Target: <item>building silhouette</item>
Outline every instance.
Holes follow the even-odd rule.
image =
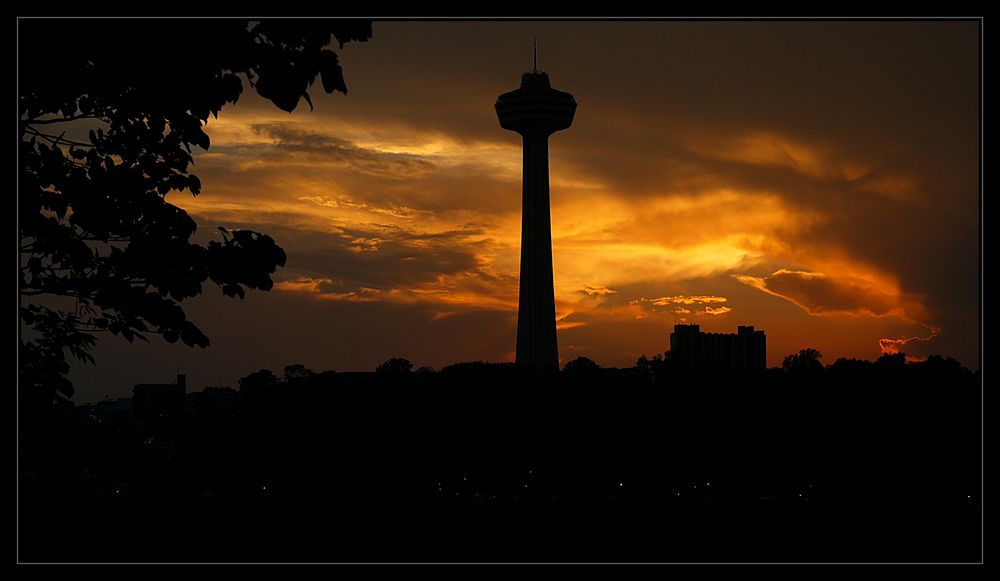
[[[240,392],[228,387],[207,387],[199,392],[187,393],[185,397],[185,414],[188,419],[204,419],[226,417],[234,415],[242,399]]]
[[[134,386],[132,399],[133,415],[138,421],[154,423],[164,423],[178,420],[183,417],[185,409],[186,375],[182,374],[177,374],[176,382],[167,384],[138,384]]]
[[[131,398],[118,398],[114,399],[106,398],[103,400],[95,403],[87,404],[82,404],[76,407],[79,414],[93,421],[98,421],[102,422],[108,420],[127,421],[132,417],[133,404]]]
[[[571,127],[577,105],[572,95],[552,88],[547,73],[537,70],[537,50],[533,72],[523,73],[520,89],[499,95],[495,107],[501,127],[519,133],[523,138],[522,209],[522,225],[516,363],[538,369],[559,370],[555,317],[548,165],[548,138],[552,133]]]
[[[753,326],[738,326],[737,333],[703,333],[698,325],[676,324],[670,336],[670,349],[671,357],[694,366],[712,365],[742,370],[761,370],[766,368],[766,338],[763,330],[755,330]]]

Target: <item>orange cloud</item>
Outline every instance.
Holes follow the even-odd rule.
[[[844,316],[894,317],[932,329],[930,336],[878,340],[882,353],[894,353],[902,351],[905,345],[913,341],[926,342],[939,335],[940,329],[930,324],[928,311],[921,301],[902,292],[898,285],[888,277],[867,273],[863,275],[844,274],[830,275],[820,272],[797,271],[781,269],[766,277],[756,277],[739,274],[732,275],[738,281],[788,301],[813,316]]]
[[[420,304],[452,307],[452,310],[435,312],[434,320],[445,318],[461,311],[480,310],[517,311],[517,295],[509,292],[489,295],[480,289],[471,275],[460,273],[455,275],[442,275],[432,283],[417,284],[409,287],[382,289],[361,286],[355,289],[343,290],[346,286],[326,278],[312,278],[305,276],[275,283],[274,289],[280,291],[307,294],[319,300],[327,300],[353,302],[370,302],[379,301],[401,304]],[[565,328],[580,326],[585,323],[567,323]]]
[[[339,285],[329,278],[313,278],[305,276],[299,278],[275,282],[274,290],[287,292],[308,294],[326,300],[336,300],[354,302],[370,302],[378,300],[383,293],[381,290],[364,287],[351,291],[339,292],[335,290]]]
[[[351,239],[351,245],[350,250],[354,252],[376,252],[385,241],[384,239],[376,237],[368,238],[360,237]]]
[[[603,286],[586,286],[583,288],[583,292],[590,296],[594,296],[596,295],[601,296],[617,294],[617,291],[602,285]]]
[[[922,192],[920,182],[912,176],[895,174],[874,176],[861,182],[858,186],[861,190],[885,196],[898,201],[911,202],[925,202],[925,196]]]
[[[805,176],[816,179],[836,178],[850,180],[859,179],[871,170],[866,164],[840,156],[831,147],[816,143],[811,143],[766,131],[758,131],[736,136],[694,139],[687,145],[690,150],[705,157],[754,165],[785,167]]]
[[[576,312],[572,310],[566,310],[565,307],[560,307],[557,312],[556,323],[556,329],[559,331],[581,327],[587,326],[590,322],[578,320],[570,321],[569,317],[573,316]]]
[[[922,323],[927,320],[927,309],[917,300],[904,294],[897,285],[886,278],[879,279],[848,274],[829,275],[825,273],[780,269],[765,278],[739,274],[732,275],[736,280],[772,295],[785,299],[813,315],[839,315],[897,316],[912,322]]]
[[[883,354],[893,354],[905,352],[905,346],[912,342],[929,342],[940,334],[940,328],[935,327],[931,327],[929,336],[925,337],[912,336],[914,337],[896,339],[884,338],[879,340],[880,347]],[[915,357],[908,354],[907,359],[911,361],[919,361],[924,358]]]
[[[328,278],[319,278],[315,279],[308,277],[303,277],[295,279],[275,282],[273,288],[280,291],[293,292],[316,293],[322,292],[319,287],[332,284],[332,280]]]
[[[427,212],[404,206],[392,205],[385,207],[374,206],[369,204],[355,201],[346,196],[331,197],[325,196],[301,196],[299,200],[311,202],[319,206],[323,206],[331,208],[338,208],[363,211],[389,216],[394,218],[411,219],[415,218],[417,214],[426,214]]]
[[[627,304],[634,309],[643,309],[650,312],[666,312],[660,308],[682,305],[668,310],[672,313],[684,316],[721,315],[731,312],[733,308],[726,306],[713,307],[709,305],[725,303],[729,300],[725,297],[710,295],[677,295],[653,299],[641,298],[629,300]],[[703,305],[700,309],[686,308],[694,305]]]
[[[651,303],[657,306],[666,306],[672,304],[682,304],[687,305],[709,303],[725,303],[729,299],[719,296],[693,296],[677,295],[679,296],[663,297],[649,300]]]

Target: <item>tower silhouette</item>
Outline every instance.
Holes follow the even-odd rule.
[[[559,366],[555,319],[548,164],[548,138],[552,133],[571,127],[577,105],[571,94],[553,89],[545,72],[538,71],[536,49],[533,71],[523,73],[520,88],[499,96],[495,105],[501,128],[519,133],[523,138],[522,223],[519,300],[516,352],[516,364],[535,368],[557,370]]]

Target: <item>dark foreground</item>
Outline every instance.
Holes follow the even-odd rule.
[[[74,407],[22,409],[19,484],[19,560],[30,562],[827,562],[981,562],[980,377],[945,359],[916,365],[885,358],[878,363],[846,362],[808,373],[774,370],[749,375],[674,369],[662,362],[624,370],[579,369],[550,376],[527,376],[508,366],[466,365],[434,373],[286,375],[285,380],[245,381],[242,393],[223,407],[188,409],[187,414],[155,421],[119,414],[82,414]]]
[[[435,502],[337,505],[286,500],[245,505],[225,499],[189,499],[156,507],[90,506],[69,518],[52,516],[49,528],[22,537],[22,561],[120,562],[124,561],[183,562],[967,562],[980,562],[980,512],[975,503],[955,500],[930,504],[914,500],[873,504],[857,503],[774,501],[646,501],[636,499],[526,502],[439,501]]]

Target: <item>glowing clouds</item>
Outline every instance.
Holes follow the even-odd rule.
[[[810,143],[774,133],[760,131],[736,136],[692,140],[688,145],[690,150],[705,157],[746,164],[789,168],[797,173],[815,179],[836,178],[850,180],[858,179],[871,171],[865,164],[836,156],[834,150],[830,147],[814,143]]]
[[[589,324],[587,321],[573,320],[567,320],[576,313],[572,309],[557,316],[556,321],[556,327],[558,331],[561,331],[574,328],[587,326]]]
[[[610,289],[603,285],[601,286],[585,286],[582,291],[589,296],[603,296],[617,294],[617,290]]]
[[[278,291],[307,294],[325,300],[335,300],[355,302],[372,302],[380,299],[383,292],[378,289],[362,287],[354,291],[337,292],[338,287],[343,287],[329,278],[313,278],[305,276],[292,279],[279,281],[274,284],[274,289]]]
[[[321,286],[331,285],[334,282],[328,278],[321,278],[315,279],[308,277],[301,277],[294,279],[275,282],[273,288],[276,290],[290,292],[315,293],[321,292]]]
[[[921,184],[913,177],[905,175],[876,175],[865,179],[859,186],[861,190],[885,196],[898,201],[909,202],[922,202],[926,199],[921,189]]]
[[[391,205],[387,207],[381,207],[375,206],[365,203],[355,201],[346,196],[328,197],[330,196],[303,196],[298,198],[301,201],[306,201],[324,207],[362,212],[373,213],[400,219],[411,220],[422,212],[405,206]]]
[[[788,301],[814,316],[844,316],[895,317],[907,323],[919,325],[932,330],[930,336],[895,339],[879,339],[881,353],[900,353],[904,346],[913,341],[928,342],[939,334],[940,329],[930,324],[928,310],[919,300],[904,294],[896,284],[887,277],[844,275],[830,275],[820,272],[810,272],[781,269],[766,277],[756,277],[739,274],[732,275],[738,281]]]
[[[793,303],[812,315],[858,315],[879,316],[894,315],[913,322],[923,323],[926,319],[926,309],[917,301],[904,295],[897,285],[887,280],[881,280],[851,275],[828,275],[824,273],[780,269],[769,276],[761,278],[740,274],[732,275],[736,280]]]
[[[894,354],[904,352],[906,345],[912,342],[929,342],[940,334],[940,329],[936,327],[931,327],[931,332],[929,336],[925,337],[919,337],[915,336],[907,338],[894,339],[884,338],[879,340],[880,347],[883,354]],[[917,358],[907,356],[907,358],[912,360]]]
[[[591,191],[578,195],[553,194],[566,200],[553,206],[553,246],[557,296],[569,300],[580,295],[580,288],[589,297],[608,296],[595,291],[601,287],[615,289],[640,286],[646,289],[622,298],[627,299],[646,296],[649,288],[674,288],[679,281],[708,279],[759,266],[772,260],[775,254],[785,252],[790,242],[811,226],[824,220],[821,216],[789,205],[775,194],[757,191],[740,191],[725,188],[697,193],[665,193],[628,204],[610,190],[599,195]],[[604,285],[594,285],[596,279]]]
[[[677,295],[661,297],[653,299],[641,298],[630,300],[629,305],[645,309],[651,312],[669,311],[681,317],[706,315],[710,316],[723,315],[732,311],[732,307],[724,306],[714,307],[710,305],[729,302],[726,297],[709,295]]]
[[[251,124],[251,130],[263,138],[265,147],[260,153],[264,159],[259,160],[271,166],[278,165],[341,168],[349,168],[353,171],[377,177],[396,179],[425,175],[435,170],[433,159],[410,153],[389,152],[361,145],[348,139],[308,129],[297,123],[272,123]],[[250,169],[241,165],[239,169]]]
[[[655,299],[650,299],[651,303],[658,306],[666,306],[672,304],[681,304],[685,305],[719,303],[725,303],[729,299],[719,296],[685,296],[681,295],[677,296],[663,297]]]

